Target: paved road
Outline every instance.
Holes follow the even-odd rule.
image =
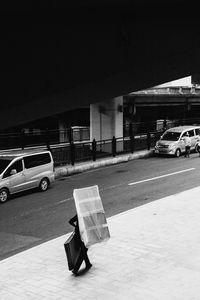
[[[197,154],[193,154],[190,159],[185,159],[184,157],[176,158],[156,157],[136,160],[121,164],[98,169],[77,175],[66,177],[56,181],[53,187],[45,193],[24,193],[19,195],[0,207],[0,236],[1,240],[0,249],[0,259],[10,256],[25,249],[41,243],[45,241],[70,232],[71,228],[68,224],[68,220],[75,212],[74,202],[72,197],[73,189],[98,184],[101,196],[107,216],[108,217],[154,200],[158,199],[195,187],[199,186],[200,170],[200,159]]]
[[[199,258],[200,248],[199,238],[200,216],[200,186],[181,193],[157,200],[117,215],[107,219],[111,237],[109,241],[91,246],[89,250],[89,256],[93,266],[88,272],[84,272],[84,263],[79,277],[74,277],[72,273],[68,271],[66,256],[63,245],[69,235],[67,234],[22,252],[0,262],[1,275],[0,280],[0,300],[39,300],[43,299],[50,300],[86,300],[106,300],[110,299],[121,300],[199,300],[200,290],[199,280],[200,274],[200,262]]]

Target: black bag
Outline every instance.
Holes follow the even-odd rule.
[[[75,266],[81,250],[80,243],[78,240],[78,238],[75,232],[73,232],[69,237],[65,243],[64,244],[64,248],[66,253],[68,264],[69,271],[70,270],[74,269]]]

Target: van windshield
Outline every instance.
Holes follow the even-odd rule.
[[[179,138],[181,133],[179,132],[167,132],[165,133],[164,133],[161,139],[164,140],[173,141],[177,141]]]
[[[13,159],[0,159],[0,175],[2,173],[12,160]]]

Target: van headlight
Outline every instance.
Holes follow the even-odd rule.
[[[172,149],[176,146],[174,144],[170,144],[168,147],[170,148],[168,149]]]

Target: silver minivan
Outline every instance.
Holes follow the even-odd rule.
[[[159,141],[157,141],[155,148],[155,153],[162,154],[174,155],[178,157],[183,153],[185,152],[184,135],[185,137],[188,132],[190,139],[191,137],[191,150],[193,150],[197,151],[198,144],[200,140],[200,126],[189,126],[185,125],[187,126],[180,126],[171,128],[165,131],[163,135],[161,136]]]
[[[10,153],[0,154],[0,202],[6,202],[11,194],[17,193],[22,191],[31,189],[38,188],[42,191],[46,191],[51,183],[54,181],[54,164],[51,152],[49,151],[37,151],[32,152],[28,151],[20,151],[19,153],[9,154]]]

